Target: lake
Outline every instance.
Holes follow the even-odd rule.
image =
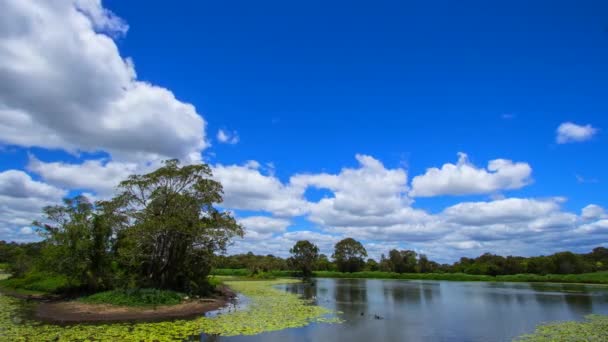
[[[240,342],[335,341],[364,342],[383,341],[510,341],[519,335],[532,332],[538,323],[562,320],[582,320],[588,313],[608,314],[608,288],[604,286],[537,283],[507,283],[349,279],[315,279],[312,284],[290,284],[276,286],[281,290],[291,292],[313,300],[318,305],[343,312],[340,316],[345,322],[341,324],[312,324],[302,328],[296,328],[250,336],[223,337],[203,336],[200,341]]]

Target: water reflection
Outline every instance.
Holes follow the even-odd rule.
[[[538,323],[557,320],[579,320],[589,313],[608,314],[608,288],[599,286],[548,284],[423,281],[334,279],[316,279],[310,283],[285,285],[278,288],[313,300],[316,304],[343,312],[341,317],[347,321],[341,325],[313,324],[306,327],[261,334],[256,336],[224,337],[203,337],[202,341],[238,342],[253,341],[275,342],[294,341],[351,341],[355,342],[390,341],[508,341],[515,337],[532,331]]]

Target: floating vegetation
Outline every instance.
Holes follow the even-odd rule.
[[[533,334],[524,335],[515,340],[517,341],[534,342],[582,341],[589,342],[596,341],[608,341],[608,316],[598,315],[588,315],[585,322],[557,322],[538,326]]]
[[[167,322],[147,323],[85,324],[61,326],[19,319],[20,300],[0,295],[0,341],[152,341],[168,341],[183,340],[202,333],[227,336],[242,335],[251,335],[288,328],[300,327],[313,323],[339,323],[340,321],[331,310],[316,305],[295,295],[272,288],[273,285],[295,282],[290,280],[260,281],[226,281],[227,285],[251,299],[249,305],[243,310],[211,317],[203,317],[192,320],[180,320]]]

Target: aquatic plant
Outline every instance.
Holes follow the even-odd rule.
[[[567,341],[583,341],[587,342],[600,341],[608,341],[608,316],[600,315],[590,315],[586,317],[586,321],[580,322],[569,321],[567,322],[558,322],[541,325],[537,327],[534,333],[521,336],[514,340],[522,342],[544,342]]]
[[[227,336],[240,335],[252,335],[264,332],[304,326],[316,322],[336,323],[340,321],[329,309],[313,305],[308,301],[290,293],[275,289],[273,285],[296,282],[296,280],[286,279],[271,281],[225,281],[227,285],[248,297],[251,302],[245,309],[212,317],[202,317],[198,319],[151,323],[89,324],[62,326],[42,323],[30,320],[22,320],[19,315],[20,300],[0,295],[0,340],[21,341],[167,341],[183,340],[203,333]]]

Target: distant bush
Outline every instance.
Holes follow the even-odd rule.
[[[173,305],[180,304],[185,296],[184,294],[168,290],[150,289],[129,289],[125,290],[116,290],[97,293],[80,299],[83,302],[97,304],[108,304],[122,306],[146,306],[169,305]]]
[[[599,272],[579,274],[570,274],[566,275],[558,274],[539,275],[531,274],[503,275],[499,276],[479,275],[475,275],[460,273],[405,273],[383,272],[378,271],[346,273],[327,271],[319,271],[312,273],[315,277],[338,278],[360,278],[383,279],[438,280],[461,281],[492,281],[515,282],[544,282],[575,283],[608,284],[608,272]]]
[[[9,269],[10,265],[7,263],[0,263],[0,273],[7,272]]]
[[[551,274],[545,275],[527,274],[505,275],[494,276],[486,275],[477,275],[461,273],[401,273],[377,271],[348,272],[326,271],[314,271],[312,277],[325,278],[350,278],[373,279],[393,279],[416,280],[437,280],[460,281],[487,281],[491,282],[495,281],[512,282],[547,282],[572,283],[608,284],[608,272],[599,272],[579,274]],[[250,276],[248,270],[244,269],[216,269],[211,274],[226,276]],[[270,271],[262,274],[277,277],[294,277],[298,276],[298,272],[294,271]]]
[[[5,279],[0,281],[0,287],[3,287],[14,290],[23,290],[47,293],[57,293],[61,292],[69,287],[68,279],[64,276],[50,273],[40,272],[30,272],[23,277],[15,278],[16,277]]]

